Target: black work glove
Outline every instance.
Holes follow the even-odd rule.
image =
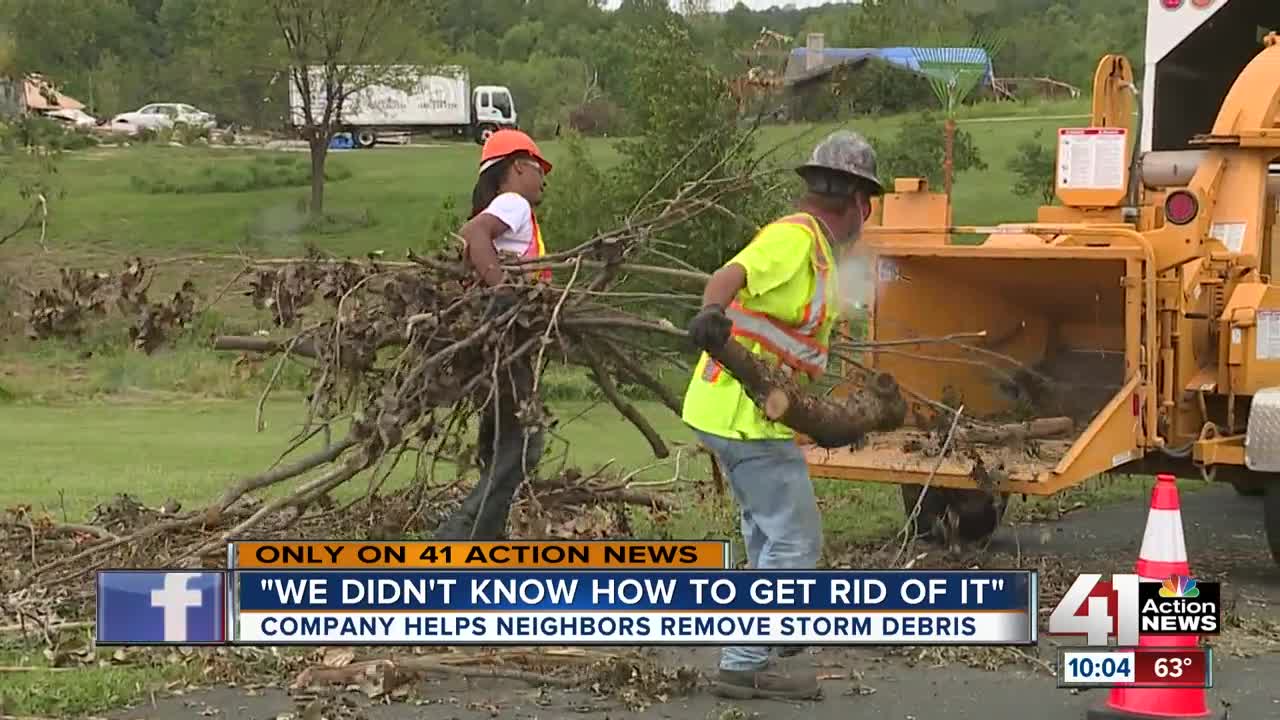
[[[834,449],[849,448],[855,450],[859,449],[865,445],[866,440],[865,436],[859,436],[852,439],[847,437],[825,436],[810,436],[814,444],[821,448],[830,450]]]
[[[724,307],[719,305],[709,305],[702,308],[699,312],[691,321],[687,329],[688,334],[697,348],[703,350],[716,350],[723,346],[729,339],[732,329],[732,322],[725,314]]]

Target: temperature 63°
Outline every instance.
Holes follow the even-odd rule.
[[[1189,657],[1160,657],[1155,660],[1153,664],[1153,671],[1156,677],[1163,678],[1177,679],[1182,677],[1185,669],[1190,667],[1194,664],[1194,660]]]

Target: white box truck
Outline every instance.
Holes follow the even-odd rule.
[[[518,118],[511,92],[507,87],[486,85],[471,87],[468,71],[460,67],[426,68],[414,66],[354,67],[350,73],[358,78],[377,78],[381,82],[372,82],[347,98],[338,119],[340,131],[350,133],[357,147],[368,148],[377,144],[378,134],[400,133],[440,135],[464,135],[482,144],[497,129],[517,127]],[[320,66],[310,67],[314,117],[322,117],[325,108],[324,69]],[[291,120],[295,127],[304,125],[303,99],[296,82],[290,81]]]
[[[1188,183],[1206,152],[1190,143],[1195,135],[1211,133],[1223,101],[1242,70],[1262,48],[1265,34],[1280,30],[1280,3],[1273,0],[1148,0],[1141,105],[1141,177],[1148,185],[1164,187]],[[1271,164],[1269,191],[1280,198],[1280,163]]]
[[[1240,72],[1262,48],[1262,36],[1273,30],[1280,31],[1280,3],[1273,0],[1147,0],[1145,75],[1143,80],[1141,149],[1145,152],[1186,151],[1192,136],[1210,132],[1223,100]]]

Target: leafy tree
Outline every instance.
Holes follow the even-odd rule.
[[[642,29],[636,42],[638,56],[633,75],[633,110],[641,135],[620,145],[623,160],[611,184],[620,194],[618,208],[624,212],[643,203],[675,196],[680,187],[713,171],[722,176],[743,169],[743,164],[754,147],[746,129],[738,126],[735,106],[724,78],[717,74],[700,55],[686,25],[677,18]],[[685,246],[681,259],[710,272],[724,263],[750,236],[756,227],[781,209],[778,196],[759,188],[726,198],[721,213],[706,213],[681,228],[682,237],[674,240]]]
[[[757,11],[740,2],[724,13],[679,19],[668,0],[624,0],[610,13],[602,0],[429,0],[437,12],[375,32],[366,54],[371,61],[394,62],[408,46],[441,51],[431,58],[466,63],[475,82],[519,87],[517,106],[536,109],[538,126],[549,127],[589,102],[567,88],[578,82],[576,71],[547,86],[540,81],[552,69],[586,66],[596,98],[627,110],[645,101],[635,72],[645,56],[636,42],[640,30],[678,18],[686,27],[702,64],[731,77],[744,72],[743,54],[766,28],[803,44],[806,31],[824,32],[828,46],[967,45],[977,27],[1008,39],[995,62],[1000,76],[1048,76],[1086,89],[1099,56],[1110,51],[1126,54],[1141,77],[1141,54],[1146,10],[1142,4],[1097,0],[868,0],[797,9],[784,4]],[[290,61],[269,3],[223,0],[0,0],[0,20],[16,40],[15,59],[55,79],[66,92],[88,102],[96,115],[128,110],[160,98],[193,102],[235,123],[259,126],[286,124],[289,77],[272,80]],[[849,113],[894,112],[919,106],[905,76],[883,72],[884,79],[850,72],[848,83],[830,89],[829,98],[806,98],[802,108],[813,117],[829,118]],[[359,22],[373,11],[357,3],[328,0],[295,0],[283,5],[301,12],[324,7],[326,34],[351,46]],[[386,3],[403,20],[428,0]],[[1060,37],[1076,38],[1075,43],[1045,42]],[[527,72],[509,63],[539,65]]]
[[[1045,205],[1053,204],[1056,196],[1056,154],[1054,148],[1042,141],[1042,131],[1037,131],[1032,140],[1025,140],[1020,143],[1016,153],[1007,163],[1007,168],[1017,178],[1013,187],[1015,194],[1025,197],[1036,197]]]
[[[931,113],[925,113],[914,117],[901,125],[896,136],[890,141],[872,140],[877,152],[882,183],[891,188],[894,177],[921,177],[927,179],[931,188],[940,188],[943,181],[943,166],[945,155],[945,139],[943,131],[943,121]],[[988,169],[971,135],[957,127],[954,138],[954,171],[957,175],[968,170],[984,170]]]
[[[244,28],[261,27],[261,16],[266,14],[277,33],[273,43],[263,48],[265,55],[260,62],[278,58],[287,64],[285,71],[297,107],[290,107],[294,122],[309,146],[311,161],[311,193],[309,211],[313,222],[324,218],[325,165],[330,142],[342,126],[343,108],[360,101],[357,96],[374,85],[403,86],[413,82],[412,71],[405,65],[420,46],[423,27],[430,27],[433,7],[425,0],[368,0],[356,4],[342,0],[237,0],[233,24]]]

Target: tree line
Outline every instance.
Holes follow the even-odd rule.
[[[357,3],[334,0],[293,0],[288,4],[314,15],[315,26],[349,24],[348,45],[363,42],[358,59],[464,65],[476,84],[501,84],[512,88],[523,125],[542,135],[568,123],[601,133],[628,134],[642,129],[647,102],[635,66],[652,58],[637,41],[644,29],[676,22],[684,27],[705,66],[727,80],[739,76],[754,64],[781,72],[786,57],[776,51],[803,45],[807,32],[823,32],[828,47],[967,46],[978,34],[1002,39],[993,61],[999,76],[1050,77],[1087,90],[1098,57],[1109,52],[1124,53],[1141,70],[1144,4],[1096,0],[863,0],[862,4],[836,3],[815,8],[752,10],[740,3],[725,13],[676,13],[667,0],[624,0],[616,10],[605,10],[602,0],[380,0]],[[0,0],[1,57],[9,67],[41,72],[102,117],[157,101],[187,102],[216,113],[222,121],[260,128],[280,127],[287,116],[289,54],[279,52],[281,27],[262,0]],[[931,98],[896,73],[845,92],[843,103],[810,104],[808,115],[893,111],[919,94],[922,105]],[[385,4],[394,22],[385,23],[373,37],[357,38],[359,21],[367,6]],[[791,38],[771,55],[750,55],[763,29]]]

